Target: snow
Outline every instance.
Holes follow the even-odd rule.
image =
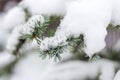
[[[115,80],[120,80],[120,70],[119,70],[116,75],[114,79]]]
[[[51,63],[52,64],[54,63],[49,60],[50,59],[42,60],[39,56],[39,54],[37,54],[32,51],[27,55],[28,56],[23,57],[23,59],[18,62],[14,68],[13,74],[12,75],[10,79],[8,80],[40,80],[40,78],[43,73],[47,68],[49,65],[49,69],[51,65],[52,67]]]
[[[21,25],[25,23],[25,19],[26,13],[22,10],[24,9],[17,7],[15,7],[9,11],[5,17],[4,20],[3,24],[4,28],[8,29],[9,30],[10,30],[19,25]]]
[[[65,15],[66,9],[65,7],[72,1],[74,0],[49,0],[51,1],[47,0],[23,0],[25,1],[21,2],[21,4],[29,8],[29,13],[30,11],[33,15],[38,14],[54,15],[60,16],[63,15],[61,16]],[[49,1],[49,5],[48,3]]]
[[[87,62],[83,61],[79,61],[77,60],[65,62],[61,63],[63,62],[57,63],[59,62],[50,61],[49,59],[41,60],[43,59],[39,58],[39,54],[37,54],[33,51],[30,51],[28,55],[23,57],[23,59],[18,62],[14,68],[13,74],[12,75],[10,79],[11,80],[27,80],[25,79],[34,80],[32,79],[39,80],[57,80],[55,79],[62,80],[85,80],[83,79],[88,78],[92,80],[93,80],[97,77],[100,72],[102,74],[99,76],[100,80],[113,80],[115,67],[116,67],[117,63],[110,61],[111,60],[102,59],[92,63]]]
[[[3,27],[3,19],[5,15],[5,13],[0,13],[0,50],[3,50],[6,44],[6,42],[8,38],[9,34],[8,33]],[[3,37],[3,35],[4,35],[4,36]]]
[[[32,17],[31,17],[25,25],[24,24],[21,30],[21,33],[24,34],[32,34],[34,31],[35,26],[36,27],[40,27],[41,26],[36,26],[36,22],[40,22],[41,25],[45,22],[44,17],[41,15],[36,15]]]
[[[8,31],[6,31],[2,28],[0,28],[0,50],[4,50],[6,44],[9,34],[6,32]],[[3,35],[4,35],[4,36],[3,37]]]
[[[64,36],[56,36],[54,37],[46,38],[42,41],[40,45],[40,49],[43,51],[49,50],[51,48],[55,48],[59,46],[63,46],[67,44],[66,40],[68,39]]]
[[[111,24],[114,26],[120,25],[120,8],[119,10],[120,4],[120,0],[114,0],[116,1],[113,0],[112,4],[113,2],[113,7],[111,20]]]
[[[111,19],[111,7],[108,3],[107,1],[102,0],[98,1],[95,0],[89,1],[86,0],[81,2],[77,1],[72,3],[67,7],[67,11],[66,15],[61,22],[60,27],[63,28],[63,32],[69,33],[71,36],[71,34],[75,36],[77,35],[78,36],[81,34],[85,35],[84,36],[85,43],[87,47],[86,46],[85,51],[90,58],[93,54],[98,52],[105,47],[105,42],[104,40],[107,33],[106,28],[108,25]],[[100,5],[105,5],[103,6]],[[100,43],[99,45],[97,44]],[[79,11],[78,9],[79,7]]]
[[[117,65],[118,64],[111,62],[113,61],[109,62],[111,61],[102,60],[104,61],[101,61],[102,66],[101,70],[101,74],[99,78],[101,80],[113,80],[115,73],[115,69]]]
[[[116,64],[113,63],[115,62],[110,62],[112,61],[101,59],[103,60],[99,60],[94,63],[90,63],[82,61],[72,61],[60,64],[55,65],[45,73],[41,80],[57,80],[55,79],[62,80],[86,80],[84,79],[88,78],[92,80],[96,80],[95,79],[98,75],[100,72],[101,74],[99,77],[100,80],[113,80],[114,74],[113,76],[114,72],[113,72],[115,69]],[[107,66],[104,65],[106,64]]]
[[[14,56],[11,54],[7,52],[3,52],[1,53],[0,54],[0,69],[3,68],[8,65],[12,62],[15,61],[15,56]]]
[[[8,52],[9,50],[10,53],[16,49],[16,45],[19,43],[19,39],[21,35],[20,33],[21,27],[22,25],[15,27],[8,39],[7,42],[6,48]]]

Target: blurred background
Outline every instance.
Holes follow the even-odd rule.
[[[1,12],[5,11],[5,8],[9,8],[9,9],[13,7],[19,2],[22,0],[0,0],[0,12]]]
[[[9,10],[15,6],[17,5],[17,3],[21,0],[0,0],[0,29],[1,27],[0,32],[0,50],[2,51],[5,46],[5,45],[8,35],[6,32],[7,32],[5,28],[4,30],[3,23],[3,19],[5,15],[8,11]],[[4,36],[3,37],[3,35],[4,35]]]

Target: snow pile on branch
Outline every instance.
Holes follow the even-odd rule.
[[[32,51],[27,51],[30,53],[24,57],[22,57],[24,58],[20,60],[16,65],[13,70],[13,73],[9,79],[10,80],[42,80],[40,78],[43,73],[46,69],[47,68],[49,67],[50,69],[50,65],[51,67],[53,63],[48,59],[44,60],[43,61],[40,57],[39,59],[39,54],[34,52],[35,51],[30,50]]]
[[[16,57],[11,54],[7,52],[3,52],[1,53],[0,54],[0,69],[3,68],[8,65],[12,62],[15,61],[16,58],[14,58]]]
[[[67,11],[66,15],[62,21],[60,25],[64,33],[65,32],[69,32],[70,34],[71,36],[71,34],[75,36],[80,36],[78,35],[82,34],[84,35],[85,45],[86,43],[86,48],[84,49],[86,53],[87,53],[90,58],[93,54],[98,52],[105,47],[105,42],[104,40],[107,33],[106,28],[108,25],[110,21],[111,17],[111,5],[109,5],[107,1],[102,0],[98,1],[99,0],[95,1],[96,0],[90,1],[86,1],[86,0],[84,1],[76,1],[72,3],[67,7]],[[101,5],[105,5],[106,6],[101,6]],[[97,44],[100,43],[99,45]],[[78,8],[80,9],[77,9]]]
[[[26,14],[23,9],[19,7],[14,7],[16,8],[11,9],[6,16],[5,16],[3,25],[6,29],[10,30],[19,25],[21,25],[25,23],[26,18]]]
[[[63,46],[67,44],[66,40],[68,39],[64,36],[54,36],[56,37],[45,38],[41,43],[40,48],[42,51],[46,51],[51,49],[52,48],[57,48],[59,46]]]
[[[0,50],[3,50],[4,46],[5,48],[6,42],[7,40],[9,35],[7,31],[3,28],[3,23],[4,13],[0,13]],[[3,37],[3,35],[4,35],[4,36]]]
[[[30,18],[27,23],[23,27],[22,29],[21,32],[23,34],[25,35],[25,34],[29,34],[32,35],[33,32],[36,32],[34,30],[35,27],[37,28],[37,27],[40,27],[40,25],[42,25],[45,21],[44,17],[42,15],[36,15]],[[40,23],[38,24],[38,23]],[[39,24],[41,24],[39,25]]]
[[[119,70],[116,75],[114,79],[115,80],[120,80],[120,70]]]
[[[42,80],[57,80],[55,79],[64,80],[85,80],[87,78],[91,80],[96,80],[97,76],[98,76],[100,80],[113,80],[114,76],[114,73],[116,64],[114,62],[107,60],[101,59],[103,60],[98,60],[98,61],[94,63],[90,63],[82,61],[72,61],[60,64],[55,65],[51,68],[48,68],[50,69],[46,71],[41,79]],[[101,73],[100,75],[98,74]],[[64,77],[61,77],[62,76]]]
[[[7,33],[7,31],[2,28],[0,28],[0,50],[4,49],[8,38],[9,37],[9,33]],[[4,36],[3,37],[3,35],[4,35]]]
[[[113,0],[112,3],[112,8],[113,6],[112,10],[113,8],[112,13],[111,20],[111,24],[114,26],[120,25],[120,8],[119,10],[120,4],[120,0],[114,0],[116,1]]]
[[[25,6],[29,8],[29,12],[33,14],[33,15],[38,14],[42,14],[51,15],[49,16],[54,15],[60,16],[63,15],[61,16],[65,15],[66,11],[66,6],[72,1],[74,0],[49,0],[51,1],[47,0],[25,0],[21,3],[24,5],[27,5]],[[49,1],[49,5],[48,3]]]
[[[15,27],[8,39],[6,48],[10,53],[15,50],[16,50],[17,46],[17,45],[19,42],[19,41],[21,34],[20,35],[21,26],[16,26],[18,27]]]

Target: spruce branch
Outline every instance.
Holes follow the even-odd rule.
[[[60,17],[53,16],[49,17],[44,15],[38,15],[34,16],[31,18],[29,20],[21,30],[21,36],[22,34],[21,39],[29,40],[30,41],[34,39],[36,40],[39,45],[40,45],[42,39],[44,39],[44,35],[48,26],[52,23],[56,21],[54,20],[56,20]],[[59,47],[55,48],[50,48],[52,49],[51,52],[50,51],[46,51],[44,52],[48,53],[46,52],[50,53],[49,52],[51,53],[52,51],[56,54],[49,55],[50,58],[54,56],[57,56],[54,58],[58,57],[60,60],[60,55],[59,57],[58,53],[62,53],[64,49],[63,47],[60,47],[63,43],[61,43],[60,42]],[[42,50],[41,52],[40,50],[41,54],[43,54]],[[44,57],[47,55],[42,55]]]
[[[23,39],[31,40],[35,39],[39,45],[41,40],[39,39],[43,39],[43,35],[47,28],[50,23],[50,18],[46,16],[37,15],[35,16],[34,16],[31,18],[30,19],[26,24],[25,26],[26,28],[23,27],[23,30],[21,32],[21,36],[22,34],[21,39]]]
[[[89,62],[91,63],[96,61],[100,59],[101,58],[98,54],[94,54],[90,59],[89,57]]]
[[[83,48],[86,46],[84,42],[84,37],[85,36],[81,35],[80,36],[76,38],[72,38],[72,37],[67,40],[68,44],[69,42],[69,46],[71,46],[73,48],[71,52],[74,53],[79,52],[79,53],[83,52]]]
[[[55,37],[45,39],[41,44],[40,51],[42,59],[43,58],[47,58],[45,57],[49,56],[49,58],[54,58],[56,62],[56,60],[61,60],[61,54],[65,52],[69,45],[70,46],[74,48],[74,49],[71,51],[75,53],[76,52],[80,49],[81,51],[82,49],[85,45],[84,46],[83,35],[81,35],[77,38],[73,38],[73,37],[66,39],[68,38],[63,38],[63,36],[58,36],[57,38],[59,39],[53,38]],[[57,42],[57,46],[56,44]]]
[[[54,58],[55,61],[60,60],[61,60],[61,58],[60,54],[62,54],[65,50],[67,46],[66,45],[64,46],[59,46],[55,48],[50,48],[50,50],[42,51],[40,51],[40,57],[44,58],[43,59],[47,57],[48,55],[50,59],[53,58]]]
[[[41,46],[40,44],[40,55],[43,59],[47,57],[48,55],[50,59],[53,58],[54,58],[55,61],[60,60],[61,60],[61,58],[60,54],[61,54],[65,51],[67,47],[67,43],[64,41],[57,42],[56,40],[50,41],[52,40],[48,41],[48,42],[47,46],[45,42],[41,43],[43,45]],[[46,48],[44,50],[44,47],[48,47]],[[56,44],[55,46],[54,44],[55,42]],[[51,42],[52,42],[52,43],[51,44]],[[53,43],[53,46],[52,44]],[[42,47],[43,47],[43,48],[42,49]]]
[[[40,49],[40,57],[44,58],[43,59],[47,57],[47,55],[50,59],[54,58],[55,61],[60,60],[61,60],[61,54],[65,52],[68,47],[72,47],[72,48],[71,52],[75,54],[76,53],[80,53],[78,54],[83,53],[84,53],[84,52],[83,48],[87,46],[85,45],[84,40],[84,36],[82,35],[78,36],[80,37],[74,38],[73,37],[66,39],[67,38],[57,37],[59,39],[57,40],[62,39],[59,41],[58,42],[57,46],[56,44],[57,38],[56,40],[53,36],[51,39],[51,37],[44,40],[43,41],[40,46],[41,46]],[[93,62],[98,60],[99,58],[100,60],[100,56],[97,54],[94,55],[90,58],[89,59],[90,62]]]
[[[13,55],[17,55],[19,51],[22,47],[26,41],[25,39],[19,39],[19,43],[16,45],[16,49],[12,52]]]
[[[83,53],[84,53],[83,48],[87,47],[86,46],[84,42],[84,37],[85,36],[81,35],[77,38],[72,38],[69,40],[67,41],[69,41],[69,45],[73,47],[73,50],[70,52],[75,53],[80,53],[78,54]],[[89,58],[89,62],[94,62],[100,59],[101,58],[98,54],[94,54],[93,56]]]

